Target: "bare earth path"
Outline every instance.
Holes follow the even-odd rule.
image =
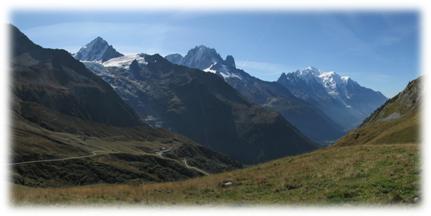
[[[183,160],[185,167],[189,168],[187,169],[192,169],[197,171],[205,175],[209,175],[209,173],[203,170],[196,167],[191,166],[188,164],[186,159],[183,159]]]
[[[91,154],[87,155],[79,156],[75,156],[63,158],[49,159],[37,160],[20,162],[14,163],[10,163],[11,166],[16,165],[26,164],[37,163],[51,162],[62,161],[78,159],[88,158],[103,155],[105,155],[119,153],[121,152],[113,152],[97,151],[93,151]],[[165,160],[169,160],[174,161],[184,166],[189,169],[194,170],[204,175],[209,175],[209,173],[196,167],[192,166],[188,164],[186,159],[183,159],[181,163],[179,160],[177,160],[163,156],[163,153],[169,152],[173,148],[171,147],[166,149],[159,151],[155,153],[143,153],[143,155],[149,155],[158,157]]]
[[[17,165],[26,164],[37,163],[48,162],[63,161],[77,159],[87,158],[96,156],[110,154],[114,152],[93,151],[91,154],[82,156],[76,156],[63,158],[49,159],[37,160],[21,162],[13,163],[8,164],[11,165]],[[98,155],[98,152],[102,152],[100,153]]]
[[[173,159],[164,157],[163,154],[164,153],[169,151],[173,148],[171,146],[171,148],[164,150],[160,151],[156,153],[160,158],[168,160],[171,160],[184,165],[186,168],[194,170],[200,173],[205,175],[209,175],[209,173],[198,168],[193,166],[188,165],[187,160],[185,159],[183,159],[183,163],[180,162],[180,161]]]

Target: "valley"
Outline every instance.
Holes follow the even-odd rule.
[[[366,143],[359,141],[347,141],[351,135],[347,135],[332,146],[320,149],[309,153],[283,158],[237,170],[166,183],[120,184],[111,185],[101,184],[63,188],[32,188],[15,184],[12,188],[13,200],[19,205],[28,203],[45,205],[108,204],[114,204],[124,203],[138,205],[147,204],[168,205],[239,205],[246,206],[259,204],[280,205],[330,205],[347,204],[360,205],[403,204],[414,204],[420,202],[421,198],[420,185],[420,158],[418,153],[420,146],[417,142],[378,143],[380,142]],[[399,118],[389,119],[384,116],[391,116],[391,112],[401,113],[408,122],[414,126],[418,126],[419,122],[417,118],[412,118],[405,113],[413,114],[418,111],[420,100],[420,79],[409,83],[405,90],[390,100],[376,111],[372,116],[383,116],[382,118],[371,117],[360,127],[352,132],[365,130],[368,124],[376,124],[380,119],[399,122]],[[418,136],[407,129],[400,129],[396,133],[407,134],[412,138]],[[369,134],[368,137],[379,137],[381,134]],[[406,100],[412,101],[406,104]],[[188,166],[185,160],[184,165]]]
[[[281,75],[277,81],[265,81],[252,76],[238,67],[232,54],[222,58],[215,49],[200,45],[189,50],[186,55],[174,54],[165,56],[141,53],[124,55],[102,38],[97,37],[73,55],[65,50],[44,48],[34,43],[17,28],[10,25],[12,43],[11,50],[11,133],[12,141],[9,167],[11,172],[11,200],[16,205],[84,205],[107,204],[164,205],[252,205],[261,204],[284,205],[368,205],[417,204],[422,200],[421,179],[420,136],[422,105],[421,78],[410,81],[404,89],[389,100],[381,93],[361,85],[348,77],[310,67]]]
[[[83,62],[88,68],[103,79],[113,87],[122,99],[134,109],[143,121],[156,127],[161,127],[183,135],[211,149],[225,154],[233,159],[245,164],[255,164],[288,155],[294,155],[310,151],[319,148],[318,144],[312,141],[279,113],[253,103],[249,101],[217,75],[196,69],[173,64],[159,55],[137,54],[123,57],[113,58],[104,62]]]

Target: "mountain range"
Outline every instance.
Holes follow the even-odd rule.
[[[238,168],[241,164],[225,156],[198,144],[183,136],[169,132],[163,129],[155,129],[140,121],[138,116],[132,108],[119,97],[112,87],[64,50],[43,48],[35,44],[15,27],[11,26],[12,50],[11,57],[12,85],[12,135],[13,141],[11,158],[12,176],[14,183],[38,187],[95,184],[95,183],[148,182],[173,181]]]
[[[236,68],[234,58],[228,54],[224,60],[216,50],[202,45],[189,50],[184,57],[179,54],[172,54],[164,57],[174,63],[216,74],[224,78],[226,82],[234,88],[249,101],[271,109],[280,113],[290,122],[308,137],[317,142],[323,144],[332,143],[350,129],[355,127],[375,109],[387,99],[380,93],[361,86],[350,78],[342,77],[333,72],[323,73],[316,69],[311,67],[292,73],[282,74],[276,82],[264,81],[252,76],[240,69]]]
[[[347,76],[341,76],[334,72],[324,72],[312,67],[308,67],[304,69],[289,73],[283,73],[277,81],[297,97],[303,99],[319,109],[339,125],[346,131],[356,127],[378,107],[382,105],[387,99],[382,93],[373,90],[362,86]]]
[[[281,85],[275,82],[264,81],[252,76],[240,69],[236,68],[235,62],[233,57],[229,55],[223,60],[216,50],[201,45],[192,49],[183,57],[179,54],[171,54],[164,57],[173,63],[183,65],[188,67],[200,69],[206,72],[215,74],[221,77],[231,86],[235,89],[245,98],[251,102],[280,113],[293,125],[305,135],[315,142],[325,145],[334,141],[338,138],[343,135],[343,130],[323,113],[301,99],[296,97]]]
[[[317,146],[287,121],[280,114],[250,102],[229,85],[218,75],[200,70],[171,63],[159,55],[134,54],[110,59],[104,62],[92,61],[83,61],[86,66],[112,86],[117,92],[138,114],[143,120],[157,127],[162,127],[181,134],[216,151],[226,154],[234,159],[246,164],[256,163],[273,159],[288,155],[298,154],[316,149]]]
[[[201,178],[195,178],[184,181],[178,184],[168,183],[157,183],[149,185],[99,185],[91,187],[74,187],[63,189],[48,189],[44,190],[15,186],[14,194],[18,197],[20,202],[35,202],[55,204],[69,203],[84,204],[91,202],[107,202],[105,197],[127,202],[131,200],[141,203],[149,204],[194,205],[235,204],[248,205],[264,204],[291,205],[333,205],[348,204],[369,206],[374,205],[378,206],[411,205],[419,204],[421,199],[421,173],[418,130],[420,126],[418,117],[422,100],[421,91],[421,78],[409,83],[403,91],[380,107],[357,128],[333,145],[308,153],[296,156],[286,157],[242,169]]]
[[[243,70],[236,68],[234,57],[228,54],[224,60],[215,49],[200,45],[188,51],[186,55],[174,54],[164,56],[167,60],[174,64],[196,69],[219,76],[249,102],[279,113],[292,125],[308,138],[313,141],[322,145],[327,145],[333,143],[350,129],[355,127],[375,109],[387,99],[380,93],[361,86],[349,78],[343,77],[333,72],[323,73],[316,69],[311,67],[291,73],[283,73],[276,82],[264,81],[250,75]],[[183,134],[200,142],[206,143],[201,132],[198,136],[193,128],[188,132],[183,131],[183,127],[174,126],[166,120],[166,115],[158,113],[161,107],[154,107],[156,103],[148,101],[148,97],[142,97],[138,99],[136,93],[140,91],[139,88],[129,89],[137,83],[126,85],[118,84],[117,75],[113,75],[112,68],[122,68],[136,73],[132,79],[143,80],[137,72],[142,64],[142,54],[131,55],[125,56],[121,54],[117,57],[105,60],[98,60],[88,61],[88,59],[98,59],[97,56],[103,56],[106,50],[114,49],[105,41],[99,37],[82,48],[79,52],[91,53],[95,56],[91,58],[82,58],[76,54],[75,58],[81,60],[93,71],[100,75],[117,90],[124,100],[134,108],[144,121],[156,127],[164,127]],[[98,50],[89,50],[88,47],[98,47]],[[112,69],[106,70],[107,66]]]

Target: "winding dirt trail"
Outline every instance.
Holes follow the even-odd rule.
[[[184,159],[183,158],[182,163],[178,160],[172,159],[173,158],[168,158],[163,156],[163,153],[170,151],[172,148],[171,146],[171,148],[164,150],[160,151],[156,153],[160,158],[168,160],[174,161],[183,165],[187,168],[190,169],[194,170],[204,175],[209,175],[209,173],[198,168],[193,166],[191,166],[188,164],[186,159]]]
[[[209,173],[203,170],[193,166],[191,166],[188,164],[186,159],[183,159],[183,162],[186,168],[187,167],[188,169],[192,169],[197,171],[205,175],[209,175]]]
[[[8,164],[11,165],[16,165],[25,164],[38,163],[47,162],[64,161],[69,160],[86,158],[93,157],[101,155],[105,155],[114,153],[116,152],[109,152],[97,151],[93,151],[91,154],[82,156],[75,156],[63,158],[50,159],[46,159],[29,161],[13,163]],[[102,152],[100,153],[98,155],[98,152]]]
[[[51,162],[62,161],[78,159],[88,158],[103,155],[113,154],[118,153],[122,153],[120,152],[115,152],[97,151],[93,151],[91,154],[87,155],[79,156],[75,156],[63,158],[49,159],[37,160],[20,162],[14,163],[10,163],[11,166],[16,165],[27,164],[36,163]],[[188,164],[186,159],[182,159],[182,163],[181,161],[163,156],[163,152],[164,153],[171,151],[173,147],[171,147],[166,149],[158,151],[159,152],[153,153],[142,153],[142,155],[146,155],[155,156],[165,160],[170,160],[178,163],[186,167],[186,168],[194,170],[204,175],[209,175],[209,173],[203,170],[193,166],[191,166]]]

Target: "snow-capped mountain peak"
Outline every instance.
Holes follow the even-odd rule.
[[[289,73],[281,76],[281,78],[288,79],[297,79],[302,80],[311,85],[321,85],[326,91],[330,95],[335,97],[341,94],[345,95],[345,87],[350,78],[347,76],[342,76],[333,71],[323,71],[311,66],[309,66],[304,69]]]
[[[318,76],[320,79],[320,81],[323,85],[329,94],[334,96],[339,95],[339,91],[345,83],[342,81],[341,76],[332,71],[328,71],[330,72],[321,72]]]
[[[188,51],[187,55],[182,59],[182,63],[183,65],[203,70],[207,68],[211,65],[216,63],[223,62],[223,60],[220,55],[219,55],[215,49],[207,47],[203,45],[200,45]]]
[[[312,66],[308,66],[303,70],[301,71],[304,73],[310,73],[314,74],[316,73],[320,73],[320,70]]]
[[[296,96],[322,107],[322,110],[329,116],[345,127],[350,128],[355,126],[372,111],[377,107],[383,103],[386,99],[381,93],[361,86],[356,82],[347,76],[343,76],[333,71],[321,71],[313,67],[306,67],[305,69],[299,70],[281,75],[277,82],[281,84],[289,90]],[[351,116],[347,117],[338,116],[341,112],[350,113]],[[366,104],[358,101],[371,101]],[[351,117],[353,120],[346,119]]]
[[[299,78],[306,80],[313,79],[321,74],[321,71],[318,69],[311,66],[309,66],[301,70],[297,70],[293,72],[287,73],[282,73],[282,76],[288,79]]]
[[[283,73],[280,77],[280,79],[297,80],[301,80],[307,83],[318,83],[327,89],[328,93],[335,95],[337,94],[337,88],[342,86],[346,84],[350,78],[347,76],[342,76],[338,74],[333,71],[323,71],[311,66],[309,66],[303,69],[288,73]]]
[[[350,79],[350,77],[348,76],[341,76],[341,78],[344,82],[348,82]]]
[[[165,56],[165,58],[172,63],[182,65],[189,67],[199,69],[208,72],[220,75],[225,79],[235,78],[242,79],[240,74],[236,68],[234,57],[228,54],[224,60],[220,55],[214,48],[210,48],[204,45],[200,45],[195,47],[188,51],[186,55],[183,57],[179,54],[173,54]]]

